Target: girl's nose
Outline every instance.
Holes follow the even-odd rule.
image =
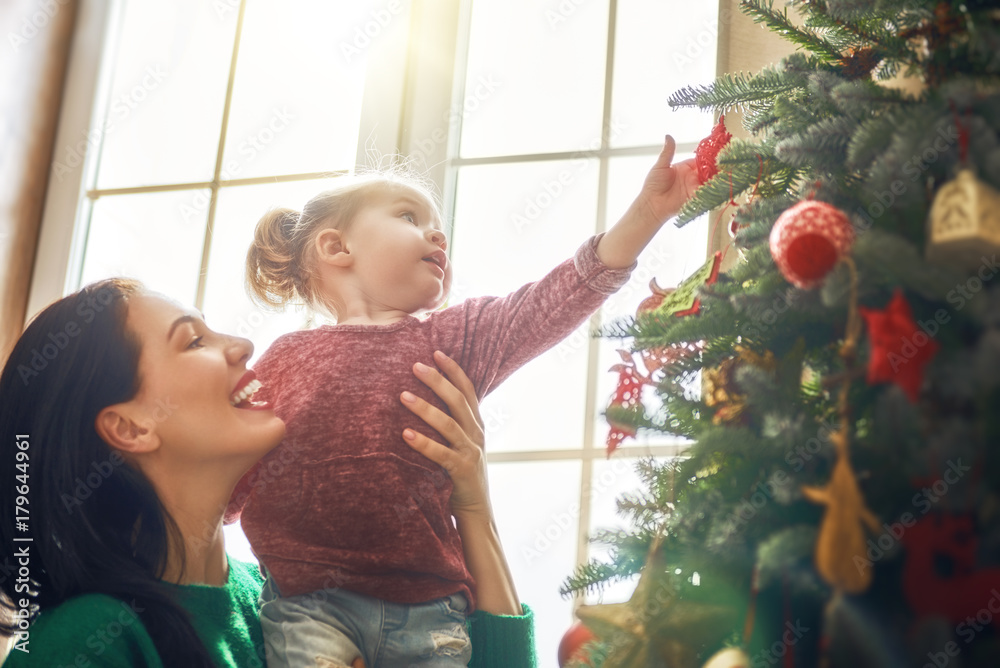
[[[444,251],[447,247],[447,241],[443,231],[436,229],[432,229],[428,231],[428,237],[432,243],[438,246]]]

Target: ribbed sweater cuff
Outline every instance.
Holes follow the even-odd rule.
[[[637,266],[637,261],[629,267],[620,269],[609,269],[598,257],[596,251],[597,246],[604,233],[600,233],[589,239],[580,247],[574,258],[575,267],[586,284],[595,291],[604,294],[612,294],[622,287],[628,280],[631,273]]]
[[[526,605],[522,605],[524,614],[520,616],[494,615],[480,611],[473,613],[468,619],[472,641],[472,661],[469,667],[503,666],[510,668],[536,668],[537,660],[534,638],[534,612]]]

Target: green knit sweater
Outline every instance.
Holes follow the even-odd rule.
[[[176,668],[163,665],[147,632],[130,604],[105,595],[89,594],[67,600],[53,610],[42,613],[30,628],[26,652],[14,647],[2,668]],[[257,566],[229,558],[229,583],[221,587],[198,585],[178,586],[180,602],[190,614],[195,628],[219,668],[264,668],[262,632],[259,623],[257,601],[263,581]],[[535,657],[532,613],[526,606],[524,616],[498,616],[477,612],[468,618],[473,647],[472,668],[535,668]]]

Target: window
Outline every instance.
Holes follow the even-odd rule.
[[[572,253],[587,237],[608,227],[627,209],[669,131],[677,139],[679,160],[711,129],[708,114],[670,111],[665,102],[670,91],[713,78],[718,7],[689,3],[682,12],[659,0],[378,0],[360,3],[300,0],[122,1],[108,3],[84,2],[55,158],[29,312],[93,279],[116,274],[134,275],[155,289],[201,308],[214,328],[247,336],[261,352],[280,334],[309,324],[304,313],[271,314],[254,308],[243,292],[243,258],[257,220],[271,206],[299,207],[331,178],[398,150],[413,157],[439,185],[452,226],[453,302],[480,294],[502,294],[541,276]],[[541,665],[554,665],[555,647],[570,622],[574,602],[561,599],[556,588],[576,564],[597,553],[586,537],[594,528],[615,525],[614,498],[639,486],[631,466],[636,456],[675,457],[681,444],[647,436],[630,442],[609,462],[603,454],[607,428],[601,414],[614,388],[615,342],[590,338],[588,329],[635,310],[653,277],[664,287],[675,285],[706,260],[707,224],[702,220],[679,230],[668,224],[645,252],[632,279],[589,324],[514,376],[484,402],[492,491],[502,537],[521,596],[536,609]],[[629,583],[607,593],[606,601],[628,598]],[[247,547],[230,534],[230,550],[247,557]]]

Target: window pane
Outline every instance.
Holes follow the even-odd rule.
[[[251,339],[255,346],[255,358],[259,356],[279,335],[302,328],[308,315],[301,309],[289,308],[282,314],[261,308],[250,301],[244,286],[246,254],[252,240],[255,227],[259,219],[271,208],[286,207],[300,210],[309,199],[324,189],[328,182],[317,180],[253,186],[232,187],[220,189],[208,269],[204,307],[207,322],[213,329]]]
[[[580,462],[547,462],[543,463],[506,463],[489,465],[490,491],[497,502],[494,506],[499,531],[519,597],[535,611],[536,629],[535,633],[540,668],[556,668],[557,644],[572,622],[572,599],[562,599],[558,592],[559,584],[574,571],[578,533],[581,466]]]
[[[606,59],[608,0],[595,0],[584,3],[539,3],[534,0],[476,0],[473,5],[465,88],[467,114],[463,121],[461,151],[463,157],[568,151],[577,150],[600,138]]]
[[[667,102],[669,95],[686,85],[710,83],[715,77],[718,22],[718,3],[671,3],[660,0],[618,0],[613,89],[613,115],[620,130],[612,135],[612,146],[659,145],[665,133],[671,133],[678,142],[698,141],[711,130],[712,114],[695,109],[671,110]]]
[[[194,305],[207,218],[200,216],[185,217],[182,212],[185,205],[195,196],[208,197],[205,191],[178,191],[144,194],[102,197],[95,202],[89,228],[81,284],[113,276],[126,276],[140,279],[152,290],[160,292],[187,305]]]
[[[455,303],[472,296],[508,294],[529,281],[538,280],[571,255],[595,230],[597,169],[595,160],[567,161],[469,167],[460,170],[452,247],[455,280],[450,302]],[[586,400],[587,324],[580,330],[518,372],[487,398],[482,407],[489,429],[488,448],[492,451],[581,448]]]
[[[258,560],[253,552],[252,548],[242,529],[240,521],[232,524],[223,526],[225,541],[225,546],[227,554],[240,560],[250,563],[258,563]]]
[[[173,2],[154,2],[150,0],[124,1],[124,13],[117,52],[113,51],[113,73],[111,97],[104,122],[91,138],[104,137],[97,187],[104,188],[211,180],[218,147],[229,67],[235,32],[236,12],[229,4],[199,0],[177,0]]]
[[[341,2],[319,3],[314,0],[291,0],[284,2],[248,2],[243,29],[223,164],[223,179],[347,169],[354,167],[368,50],[354,47],[354,28],[372,20],[370,13],[375,2]],[[391,20],[403,20],[387,13]]]
[[[591,484],[589,491],[589,498],[591,505],[589,535],[593,536],[599,529],[633,529],[630,519],[620,516],[617,512],[617,499],[625,493],[637,493],[646,489],[635,470],[636,460],[614,457],[609,460],[594,460]],[[638,575],[635,578],[606,586],[602,592],[591,593],[586,596],[586,603],[614,603],[628,600],[635,588],[638,579]],[[602,544],[590,543],[590,556],[605,562],[610,561],[610,548]],[[665,458],[657,461],[666,462]]]
[[[627,284],[607,301],[601,313],[602,322],[611,323],[617,318],[634,315],[640,303],[652,294],[649,285],[651,279],[655,279],[661,288],[674,287],[705,263],[707,242],[707,216],[703,216],[680,229],[668,220],[640,256],[638,265]],[[609,168],[609,222],[617,219],[627,208],[637,193],[649,169],[655,161],[655,156],[612,158]],[[607,370],[622,361],[616,349],[628,347],[629,342],[615,339],[601,339],[599,346],[596,418],[594,429],[595,447],[603,448],[610,428],[602,414],[613,394],[618,383],[618,374]],[[636,439],[628,439],[623,445],[665,444],[675,441],[666,435],[642,433]],[[655,411],[659,405],[654,389],[646,386],[643,390],[643,400],[648,408]],[[678,161],[691,156],[679,154]],[[639,371],[646,374],[640,363]]]

